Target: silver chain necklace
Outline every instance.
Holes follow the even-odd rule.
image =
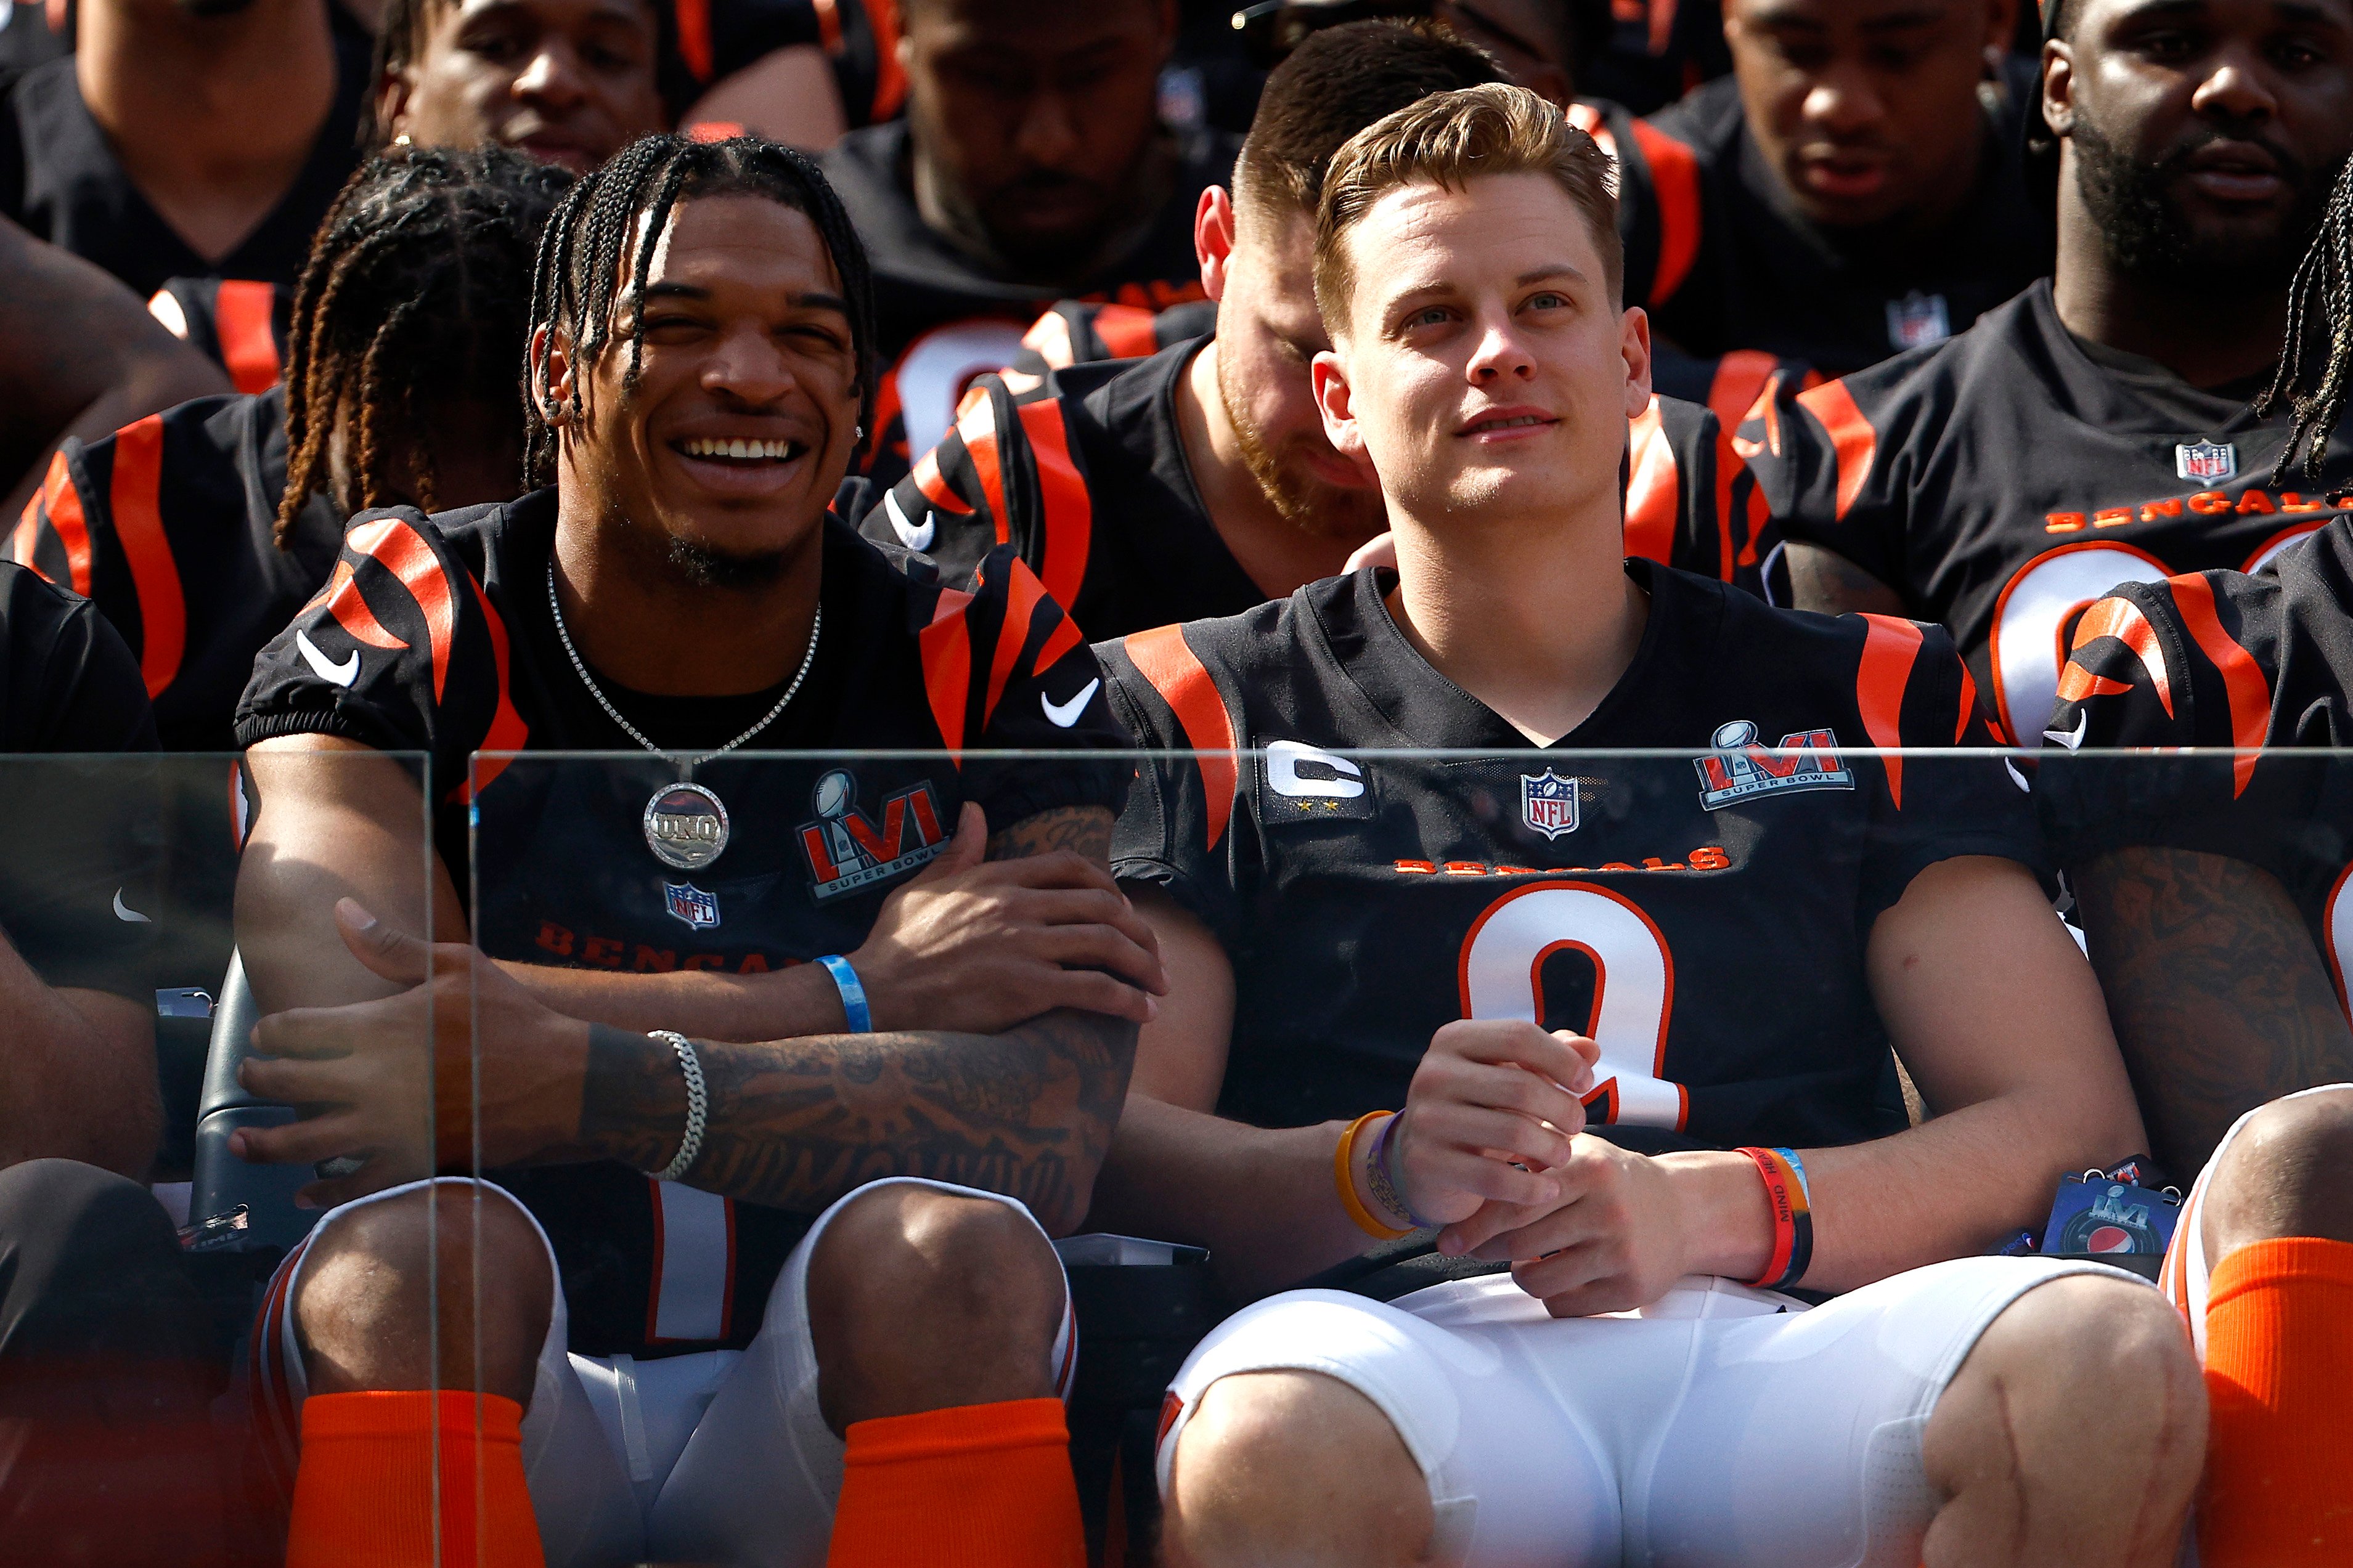
[[[731,825],[723,803],[708,788],[691,782],[694,768],[741,746],[774,721],[795,699],[812,668],[822,626],[822,602],[816,606],[809,639],[798,668],[779,700],[751,727],[723,745],[681,763],[682,780],[658,791],[649,801],[641,823],[650,850],[664,863],[679,869],[700,869],[714,863],[727,845]],[[649,753],[670,755],[623,716],[590,673],[569,634],[557,593],[555,564],[551,559],[547,579],[550,610],[563,646],[575,670],[598,705],[618,727]]]

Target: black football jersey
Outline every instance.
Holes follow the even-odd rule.
[[[1159,310],[1104,301],[1060,300],[1036,320],[1022,337],[1020,349],[1006,368],[1014,376],[1040,377],[1054,370],[1113,360],[1140,359],[1215,331],[1218,304],[1204,298]],[[1018,391],[1026,389],[1018,379],[1009,383]]]
[[[2353,763],[2314,752],[2353,748],[2353,521],[2340,515],[2254,574],[2219,570],[2120,584],[2073,624],[2057,702],[2047,723],[2051,741],[2091,752],[2111,748],[2217,748],[2238,755],[2084,756],[2041,768],[2038,788],[2055,856],[2078,867],[2112,849],[2147,845],[2221,855],[2257,865],[2277,876],[2302,913],[2344,1001],[2353,929]]]
[[[136,665],[118,637],[90,605],[12,563],[0,563],[0,778],[6,781],[12,826],[0,848],[0,935],[47,985],[109,991],[153,1005],[166,788],[153,767],[109,753],[153,752],[156,735]]]
[[[1525,1018],[1588,1034],[1602,1048],[1589,1114],[1627,1135],[1720,1145],[1847,1143],[1902,1126],[1880,1089],[1890,1049],[1864,979],[1871,925],[1926,866],[1958,855],[1992,855],[2040,866],[2039,835],[2023,784],[1999,758],[1878,759],[1847,749],[1985,742],[1970,680],[1942,631],[1895,619],[1785,613],[1715,582],[1634,559],[1626,569],[1651,592],[1649,618],[1632,664],[1594,713],[1555,746],[1539,747],[1428,666],[1383,605],[1395,575],[1370,570],[1314,584],[1239,617],[1145,632],[1098,646],[1121,717],[1150,746],[1197,751],[1141,768],[1114,839],[1115,872],[1163,887],[1215,931],[1233,961],[1238,996],[1220,1113],[1259,1125],[1293,1126],[1399,1106],[1432,1033],[1457,1017]],[[1607,754],[1644,747],[1701,754],[1640,758]]]
[[[2047,202],[2035,203],[2024,173],[2021,107],[2038,102],[2032,62],[2014,60],[2004,67],[2005,91],[1987,112],[1986,147],[1976,192],[1935,240],[1867,243],[1841,237],[1802,216],[1748,133],[1736,80],[1727,77],[1704,85],[1648,122],[1651,132],[1682,149],[1681,158],[1651,150],[1661,256],[1675,263],[1628,275],[1629,302],[1648,307],[1656,331],[1689,354],[1707,360],[1737,350],[1763,351],[1837,376],[1955,333],[2051,269],[2054,242]],[[1675,169],[1679,185],[1659,176]]]
[[[1112,637],[1148,627],[1238,614],[1267,597],[1226,546],[1200,498],[1183,447],[1175,403],[1176,385],[1205,339],[1166,348],[1147,360],[1080,364],[1039,377],[1014,371],[976,381],[954,431],[870,511],[862,527],[871,538],[928,554],[952,580],[962,580],[993,548],[1010,542],[1092,637]],[[1630,429],[1627,508],[1628,552],[1761,591],[1772,542],[1760,496],[1707,409],[1656,398]]]
[[[330,5],[339,73],[336,95],[308,158],[280,201],[230,253],[214,261],[198,255],[148,202],[123,170],[80,95],[71,57],[51,60],[0,85],[0,216],[116,275],[144,300],[172,279],[206,276],[254,279],[291,287],[307,259],[313,234],[357,161],[356,138],[361,109],[371,82],[371,41],[337,5]]]
[[[868,247],[876,279],[879,349],[887,364],[863,469],[880,483],[892,484],[907,473],[910,462],[947,436],[965,390],[977,374],[1005,368],[1019,354],[1024,332],[1042,311],[1065,297],[1107,300],[1155,310],[1202,297],[1191,224],[1202,189],[1229,181],[1238,141],[1223,132],[1200,130],[1182,140],[1168,199],[1122,257],[1065,288],[1042,288],[1002,281],[923,224],[908,186],[908,129],[902,121],[854,132],[823,156],[823,167]]]
[[[655,857],[645,833],[649,802],[681,780],[677,763],[646,755],[597,704],[564,651],[549,602],[555,495],[545,489],[515,502],[423,517],[407,508],[355,518],[328,585],[262,655],[239,711],[239,742],[304,731],[341,735],[381,750],[427,753],[436,847],[470,905],[477,944],[501,960],[642,973],[701,969],[757,973],[858,947],[886,895],[939,852],[967,798],[981,803],[993,830],[1057,806],[1118,804],[1129,768],[1124,763],[1000,758],[1005,751],[1125,746],[1101,696],[1097,665],[1073,626],[1008,550],[984,564],[972,593],[943,586],[920,562],[907,571],[838,521],[827,521],[818,645],[801,691],[752,743],[789,756],[729,754],[697,765],[692,779],[725,804],[731,831],[719,859],[702,870],[676,870]],[[718,1199],[608,1163],[501,1174],[547,1226],[564,1269],[575,1350],[597,1354],[741,1345],[755,1330],[777,1268],[811,1217]],[[755,722],[783,694],[724,698],[655,697],[604,686],[617,709],[657,742],[695,752],[721,746]],[[661,1250],[724,1235],[699,1284]],[[595,762],[474,754],[584,750],[629,752]]]
[[[896,53],[900,33],[897,0],[671,0],[678,50],[696,94],[771,52],[786,47],[816,45],[823,48],[833,71],[847,123],[854,129],[895,118],[905,98],[906,79]]]
[[[343,518],[324,494],[311,498],[285,550],[274,542],[275,519],[288,463],[282,390],[200,398],[144,418],[98,442],[66,441],[3,552],[94,601],[137,658],[164,746],[176,752],[225,752],[235,748],[234,716],[259,653],[328,577],[341,542]]]
[[[223,367],[238,393],[259,394],[277,384],[281,375],[290,326],[292,290],[262,280],[216,278],[178,278],[168,280],[149,302],[150,310],[164,327]]]
[[[2252,386],[2218,394],[2197,390],[2153,363],[2075,339],[2058,320],[2047,282],[2040,282],[1956,339],[1769,404],[1740,431],[1740,444],[1785,534],[1834,550],[1899,592],[1909,614],[1947,626],[1982,683],[2001,730],[2021,745],[2039,745],[2058,683],[2062,628],[2074,611],[2122,582],[2221,567],[2250,570],[2353,500],[2353,444],[2333,437],[2322,483],[2270,481],[2289,421],[2254,419],[2246,407]]]

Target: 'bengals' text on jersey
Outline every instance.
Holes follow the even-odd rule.
[[[1432,668],[1408,642],[1383,602],[1395,576],[1372,570],[1314,584],[1241,616],[1141,633],[1098,646],[1122,718],[1148,745],[1197,752],[1142,767],[1114,838],[1116,874],[1162,887],[1215,932],[1233,961],[1238,994],[1220,1113],[1261,1126],[1295,1126],[1398,1106],[1434,1031],[1455,1018],[1520,1018],[1588,1033],[1602,1048],[1589,1114],[1632,1142],[1846,1143],[1902,1128],[1886,1037],[1866,986],[1864,957],[1873,922],[1928,865],[1968,854],[2039,863],[2039,838],[2023,782],[1999,759],[1857,756],[1853,749],[1984,743],[1971,682],[1943,632],[1903,620],[1781,613],[1720,584],[1636,559],[1626,569],[1650,593],[1648,620],[1632,664],[1591,716],[1553,746],[1538,746]],[[1647,747],[1699,755],[1614,756]]]
[[[2065,629],[2078,610],[2121,583],[2218,568],[2253,569],[2353,501],[2353,447],[2333,438],[2322,480],[2271,479],[2288,421],[2254,419],[2246,408],[2253,387],[2201,392],[2151,362],[2076,339],[2058,320],[2048,282],[2040,282],[1953,341],[1800,393],[1784,387],[1737,436],[1784,534],[1833,550],[1898,592],[1909,615],[1946,625],[1985,688],[1997,722],[2019,745],[2038,746],[2058,688]]]

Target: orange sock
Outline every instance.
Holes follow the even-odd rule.
[[[2314,1568],[2353,1562],[2353,1428],[2346,1418],[2353,1405],[2353,1243],[2302,1237],[2258,1242],[2229,1254],[2213,1271],[2207,1318],[2206,1380],[2211,1405],[2206,1492],[2200,1510],[2200,1545],[2203,1568]]]
[[[502,1396],[480,1395],[479,1434],[476,1396],[464,1393],[419,1391],[312,1395],[301,1405],[302,1449],[290,1521],[287,1568],[543,1568],[543,1555],[523,1473],[520,1446],[521,1405]],[[433,1447],[437,1426],[439,1439],[439,1554],[436,1558]]]
[[[1084,1568],[1084,1540],[1076,1487],[1069,1461],[1067,1422],[1060,1400],[1039,1398],[949,1409],[854,1423],[848,1430],[844,1478],[828,1554],[828,1568],[898,1568],[918,1563],[954,1563],[960,1568]]]

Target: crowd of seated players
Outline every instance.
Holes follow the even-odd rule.
[[[0,890],[0,1563],[262,1565],[1717,1563],[2316,1568],[2353,1559],[2353,1035],[2344,979],[2353,852],[2353,0],[48,0],[0,12],[1,469],[0,759],[17,807]]]

